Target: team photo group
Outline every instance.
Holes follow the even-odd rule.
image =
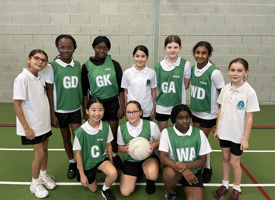
[[[209,183],[213,173],[210,160],[211,148],[207,138],[213,137],[220,146],[222,153],[220,164],[222,171],[220,175],[221,185],[213,194],[216,199],[223,199],[227,192],[230,200],[240,200],[242,193],[240,186],[242,174],[240,159],[242,154],[249,146],[249,140],[253,119],[253,112],[261,111],[255,91],[248,83],[249,64],[244,58],[237,58],[228,63],[227,75],[231,81],[226,84],[222,73],[211,61],[214,48],[208,41],[199,41],[190,50],[196,62],[194,65],[179,56],[182,46],[180,37],[176,35],[168,35],[163,43],[163,47],[168,55],[152,69],[146,65],[150,55],[147,46],[137,45],[133,50],[133,65],[123,72],[119,63],[108,54],[111,48],[111,41],[105,36],[97,36],[90,47],[95,51],[84,64],[74,60],[73,55],[77,47],[77,41],[70,35],[59,35],[55,40],[55,45],[59,53],[51,62],[45,51],[38,49],[31,50],[27,58],[28,66],[15,78],[13,92],[13,102],[16,115],[16,132],[21,138],[22,145],[31,145],[34,152],[34,158],[31,165],[32,177],[30,191],[38,198],[46,198],[49,194],[48,190],[58,189],[54,180],[47,173],[48,147],[52,133],[51,129],[56,128],[60,130],[68,160],[68,168],[63,170],[68,179],[75,179],[92,192],[96,192],[98,188],[96,173],[104,173],[106,177],[100,194],[107,200],[115,200],[111,186],[119,178],[120,193],[124,196],[131,196],[135,189],[138,177],[145,176],[146,180],[145,194],[152,195],[157,189],[154,183],[160,176],[166,189],[162,198],[166,200],[183,199],[176,194],[176,185],[182,185],[186,200],[205,199],[203,183]],[[229,180],[231,169],[233,177],[233,188],[229,188]],[[187,91],[190,87],[190,105],[187,106]],[[125,123],[118,123],[123,117],[127,118]],[[214,136],[209,133],[215,128]],[[117,169],[122,169],[119,175]],[[44,76],[40,71],[44,69]],[[173,125],[167,125],[171,121]]]

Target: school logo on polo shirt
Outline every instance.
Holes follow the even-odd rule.
[[[149,80],[151,79],[147,79],[146,84],[147,87],[150,86],[151,81]]]
[[[245,109],[245,105],[244,100],[243,102],[242,100],[238,102],[237,106],[236,106],[238,110],[244,110]]]

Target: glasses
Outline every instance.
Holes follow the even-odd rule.
[[[46,63],[49,61],[46,59],[41,59],[40,57],[36,56],[31,56],[31,59],[33,57],[35,61],[39,62],[40,60],[42,63]]]
[[[104,52],[108,52],[110,50],[108,48],[96,47],[95,48],[100,51],[103,50]]]
[[[58,46],[59,50],[64,51],[66,48],[64,46],[60,46],[59,48]],[[73,51],[75,49],[72,47],[67,47],[67,51]]]
[[[126,111],[126,115],[129,116],[132,114],[134,115],[134,116],[138,114],[139,111],[135,111],[129,112],[131,111]]]

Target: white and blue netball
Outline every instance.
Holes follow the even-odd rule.
[[[128,150],[129,154],[133,159],[138,160],[143,160],[150,156],[150,145],[147,139],[146,139],[142,137],[137,137],[133,139],[132,139],[129,144],[129,148]]]

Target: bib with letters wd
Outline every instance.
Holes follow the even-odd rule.
[[[90,60],[86,61],[85,64],[87,68],[90,87],[90,91],[92,96],[95,97],[102,99],[107,99],[115,96],[119,94],[119,89],[117,84],[116,75],[115,69],[110,55],[107,55],[103,64],[98,66],[93,64]]]
[[[74,110],[80,108],[82,101],[83,96],[82,92],[81,81],[81,66],[79,62],[78,61],[74,61],[74,67],[68,65],[65,67],[60,66],[57,62],[54,61],[50,63],[53,69],[54,75],[54,81],[56,89],[56,109],[59,110]]]
[[[195,75],[195,65],[193,65],[191,71],[192,69],[191,82],[191,95],[190,104],[191,110],[198,112],[204,112],[211,113],[211,89],[212,85],[211,76],[213,72],[213,71],[217,69],[214,65],[211,65],[201,76],[197,77]]]

